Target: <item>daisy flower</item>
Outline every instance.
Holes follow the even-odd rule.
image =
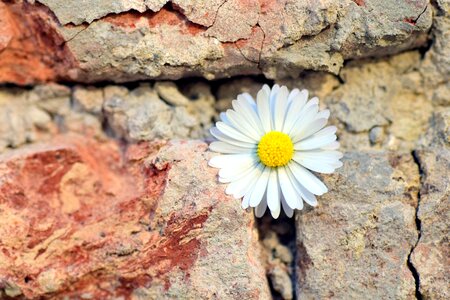
[[[223,154],[210,158],[209,165],[219,169],[219,182],[229,183],[225,192],[238,199],[242,198],[242,208],[254,207],[256,216],[261,217],[268,206],[273,217],[278,218],[282,207],[288,217],[292,217],[294,209],[303,209],[303,201],[312,206],[318,205],[315,195],[321,195],[327,192],[327,187],[311,172],[330,173],[342,166],[342,153],[338,152],[339,144],[336,140],[336,126],[326,126],[330,113],[328,109],[319,111],[319,99],[315,97],[308,101],[308,91],[295,89],[290,92],[285,86],[274,85],[271,90],[266,84],[257,94],[256,101],[247,93],[240,94],[232,103],[233,108],[221,113],[221,120],[209,131],[218,141],[211,142],[209,149]]]

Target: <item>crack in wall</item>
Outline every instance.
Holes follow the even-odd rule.
[[[229,0],[224,0],[219,6],[216,11],[213,22],[212,23],[209,27],[208,25],[208,28],[213,27],[215,25],[219,12],[219,11],[224,4],[225,6],[225,3]]]
[[[268,209],[262,218],[255,218],[255,223],[257,227],[259,236],[259,241],[263,250],[263,256],[262,261],[266,267],[266,275],[269,288],[273,299],[279,300],[284,299],[291,299],[296,300],[297,296],[295,292],[296,280],[295,263],[296,265],[297,252],[296,239],[297,241],[296,232],[295,217],[289,218],[282,212],[278,219],[273,219]],[[280,249],[286,250],[291,254],[292,261],[283,260]]]
[[[415,249],[419,243],[421,238],[422,232],[421,221],[418,215],[420,205],[421,197],[421,189],[423,185],[423,172],[420,161],[415,151],[413,151],[411,155],[413,156],[414,161],[418,168],[420,177],[420,186],[417,197],[418,201],[417,203],[417,207],[415,211],[415,219],[416,227],[418,234],[417,240],[414,245],[411,249],[407,261],[407,265],[412,274],[414,278],[415,284],[415,295],[416,299],[421,300],[423,299],[420,289],[420,275],[417,270],[412,261],[412,255]]]
[[[423,10],[416,18],[414,21],[416,24],[418,20],[424,13],[425,13],[428,8],[428,3]]]
[[[240,53],[245,60],[252,63],[257,64],[258,64],[258,61],[251,60],[250,58],[246,57],[242,51],[242,49],[237,45],[235,44],[237,43],[233,43],[234,45]]]
[[[260,52],[259,50],[258,64],[258,68],[263,74],[262,65],[261,67],[262,55],[263,51],[265,42],[266,40],[266,34],[264,30],[260,24],[259,23],[259,19],[256,25],[257,26],[260,28],[263,34],[263,39],[261,43]]]
[[[89,25],[79,31],[70,38],[64,41],[62,45],[65,45],[70,42],[74,39],[80,34],[89,28]]]

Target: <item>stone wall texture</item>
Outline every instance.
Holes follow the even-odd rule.
[[[345,0],[341,1],[253,0],[118,0],[110,1],[0,0],[0,299],[450,299],[450,113],[450,1]],[[344,165],[334,174],[321,176],[330,192],[318,198],[319,206],[297,212],[294,219],[273,220],[267,215],[257,221],[251,211],[241,210],[240,203],[224,194],[225,186],[217,182],[217,170],[207,167],[207,160],[214,155],[207,150],[211,137],[208,130],[239,93],[248,92],[254,96],[264,83],[309,89],[310,95],[319,97],[321,107],[331,110],[330,122],[337,127]]]
[[[253,217],[240,208],[240,204],[224,194],[222,186],[216,184],[214,171],[206,165],[209,154],[205,143],[184,141],[166,143],[158,142],[133,145],[123,151],[113,142],[100,142],[76,135],[54,137],[52,144],[40,144],[0,157],[0,198],[2,249],[0,256],[0,272],[2,288],[7,296],[23,296],[27,298],[39,298],[49,294],[54,298],[75,297],[98,299],[128,297],[153,299],[182,295],[188,299],[226,298],[267,299],[269,295],[264,266],[259,263],[261,252]],[[187,171],[198,176],[183,176]]]
[[[405,50],[425,45],[432,22],[433,8],[427,0],[403,1],[399,4],[395,0],[335,1],[331,0],[309,1],[284,0],[280,1],[252,0],[176,1],[147,0],[83,1],[68,0],[62,1],[53,0],[25,1],[8,1],[0,3],[0,36],[0,81],[21,84],[29,84],[57,80],[84,82],[110,81],[121,82],[148,79],[176,79],[188,76],[200,76],[210,79],[221,78],[236,75],[263,74],[270,78],[299,73],[303,70],[326,71],[337,75],[346,60],[350,59],[398,53]]]

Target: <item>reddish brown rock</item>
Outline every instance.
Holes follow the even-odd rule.
[[[26,2],[20,3],[0,2],[0,82],[7,82],[19,84],[29,84],[37,82],[54,81],[68,78],[71,68],[76,67],[76,63],[71,52],[67,46],[65,41],[57,31],[58,22],[48,8],[39,4],[31,5]]]
[[[269,78],[296,77],[304,70],[318,70],[338,74],[345,60],[371,56],[382,56],[425,45],[432,22],[432,9],[427,0],[401,2],[372,0],[363,2],[322,0],[318,1],[279,1],[251,0],[177,1],[155,0],[111,1],[97,0],[92,2],[44,0],[38,2],[17,0],[2,3],[0,10],[1,30],[0,47],[4,50],[0,53],[1,71],[0,82],[27,84],[44,81],[67,80],[82,82],[109,81],[121,82],[150,79],[176,79],[189,76],[200,76],[210,79],[229,77],[235,75],[262,74]]]
[[[221,298],[268,299],[269,295],[264,270],[259,258],[260,250],[252,216],[240,208],[239,202],[225,196],[222,186],[217,186],[215,170],[207,167],[207,145],[200,142],[156,142],[129,146],[123,153],[115,142],[100,142],[74,135],[56,137],[52,142],[9,152],[0,158],[0,297],[21,295],[28,299],[37,299],[43,296],[56,299],[66,296],[77,298],[104,299],[116,297],[154,299],[184,295],[188,298]]]

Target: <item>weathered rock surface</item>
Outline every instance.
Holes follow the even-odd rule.
[[[412,274],[407,265],[408,257],[418,238],[415,221],[415,213],[419,184],[419,171],[411,155],[403,155],[382,151],[370,152],[346,152],[343,167],[335,174],[323,177],[330,191],[320,198],[318,207],[297,214],[297,294],[300,299],[412,299],[415,294],[415,282]]]
[[[57,298],[178,298],[269,299],[266,275],[275,297],[286,299],[368,298],[409,299],[417,295],[432,299],[449,299],[449,237],[450,107],[450,8],[448,0],[386,1],[373,0],[269,1],[255,0],[169,1],[165,0],[99,1],[14,0],[0,2],[0,83],[27,84],[27,88],[0,87],[0,152],[8,151],[0,157],[0,297]],[[268,78],[291,87],[306,88],[331,110],[330,122],[338,127],[338,135],[347,161],[337,174],[323,177],[331,192],[319,198],[320,207],[297,213],[296,225],[276,227],[277,223],[260,221],[261,240],[258,244],[252,217],[223,194],[223,187],[215,185],[214,170],[206,168],[206,145],[198,142],[154,142],[159,139],[208,137],[207,131],[218,112],[226,110],[239,92],[255,94],[264,83],[273,83]],[[170,79],[199,76],[211,79],[250,74],[263,74],[267,77],[241,77],[209,83],[198,79],[131,84],[126,87],[110,83],[152,79]],[[62,80],[72,86],[49,84],[32,86],[42,82]],[[47,143],[16,150],[9,149],[41,141]],[[75,85],[71,83],[102,81],[96,86]],[[293,244],[292,226],[297,228],[297,248]],[[129,145],[140,140],[151,140],[151,144]],[[82,138],[77,135],[57,136],[69,132],[94,138]]]
[[[211,125],[211,121],[216,113],[213,107],[213,99],[206,99],[208,90],[203,90],[205,97],[194,101],[190,101],[179,92],[174,96],[172,91],[177,90],[175,86],[165,87],[157,83],[156,89],[161,96],[167,100],[164,102],[155,91],[148,86],[142,86],[131,91],[123,87],[115,86],[106,87],[104,90],[104,97],[103,110],[110,126],[116,136],[125,138],[129,140],[151,140],[157,138],[188,137],[198,138],[204,137]],[[176,106],[171,106],[166,103],[174,104]]]
[[[55,298],[73,297],[87,299],[166,299],[183,297],[187,299],[270,299],[263,265],[260,259],[260,246],[252,215],[242,210],[238,202],[224,195],[223,186],[216,184],[216,170],[207,167],[207,145],[201,142],[191,141],[156,142],[130,145],[123,154],[115,142],[101,142],[76,135],[55,137],[51,142],[8,152],[0,157],[0,297]]]
[[[419,51],[411,51],[387,58],[364,60],[356,62],[351,62],[341,70],[340,79],[325,73],[311,73],[307,74],[299,80],[286,80],[280,81],[292,88],[307,88],[312,95],[320,98],[322,106],[331,109],[331,122],[339,128],[339,135],[340,141],[344,148],[350,150],[375,149],[384,149],[405,152],[410,152],[418,147],[418,138],[432,125],[428,121],[435,108],[448,106],[446,99],[450,99],[450,88],[449,84],[450,64],[446,66],[440,65],[441,70],[447,69],[448,74],[444,75],[435,69],[428,58],[421,59]],[[444,59],[444,53],[450,54],[450,47],[440,55],[440,61]],[[425,73],[423,68],[429,68],[430,73]],[[431,49],[427,54],[435,51]]]
[[[212,120],[217,114],[214,108],[215,99],[212,95],[209,86],[201,83],[191,84],[181,93],[175,84],[161,84],[157,83],[154,90],[150,85],[143,85],[131,90],[121,86],[92,87],[76,86],[72,88],[58,84],[39,85],[30,90],[17,88],[0,88],[0,152],[7,148],[15,148],[24,144],[39,141],[50,139],[54,134],[64,132],[76,132],[105,138],[104,126],[113,136],[130,141],[177,138],[201,138],[207,136]]]
[[[306,1],[218,0],[205,2],[191,1],[143,0],[123,1],[99,1],[90,2],[45,0],[39,1],[16,1],[0,3],[0,36],[0,82],[27,84],[51,80],[65,80],[88,82],[109,80],[120,82],[147,79],[175,79],[188,76],[202,76],[208,79],[228,77],[234,75],[257,74],[262,73],[271,78],[291,76],[297,77],[302,70],[319,70],[338,74],[346,59],[390,54],[425,45],[427,41],[427,33],[432,24],[432,7],[427,0],[407,1],[337,1],[325,0],[310,2]]]
[[[58,131],[58,126],[51,116],[54,114],[63,115],[70,111],[70,89],[64,86],[53,85],[35,87],[31,92],[24,89],[4,88],[0,88],[0,118],[1,122],[0,131],[0,152],[9,147],[17,147],[26,143],[42,140]]]
[[[292,230],[292,224],[287,224],[281,220],[274,221],[270,216],[266,215],[266,217],[262,219],[259,225],[264,254],[263,258],[266,260],[266,268],[267,276],[273,290],[276,294],[274,298],[278,300],[277,294],[283,299],[289,300],[294,298],[294,284],[292,279],[294,276],[294,255],[291,250],[295,248],[294,240],[295,234]],[[287,239],[289,241],[287,245],[285,244]],[[285,240],[283,244],[281,238]]]
[[[423,146],[415,152],[422,174],[422,184],[420,192],[420,204],[418,210],[418,218],[421,235],[417,245],[412,252],[411,259],[413,265],[417,272],[419,279],[419,290],[424,299],[448,299],[450,295],[449,285],[450,279],[450,247],[448,241],[450,234],[450,226],[448,222],[450,218],[450,108],[435,114],[432,121],[434,125],[425,137]]]
[[[59,23],[52,15],[54,14],[47,8],[40,5],[31,5],[25,2],[17,1],[7,2],[2,0],[0,3],[0,82],[3,83],[7,82],[19,84],[27,84],[50,81],[57,79],[62,79],[64,74],[71,73],[73,68],[77,65],[76,61],[63,38],[58,32]]]

